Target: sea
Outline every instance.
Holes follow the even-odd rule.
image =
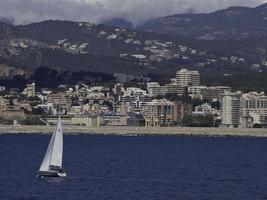
[[[177,137],[167,136],[155,136],[151,137],[145,136],[136,137],[132,136],[127,137],[119,136],[64,136],[64,146],[63,165],[68,174],[67,178],[47,179],[36,178],[36,173],[41,163],[50,139],[50,135],[1,135],[0,140],[0,200],[218,200],[267,200],[267,139],[261,138],[206,137],[191,137],[181,136]]]

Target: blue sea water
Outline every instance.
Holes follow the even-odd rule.
[[[64,179],[36,179],[36,172],[40,165],[46,150],[50,136],[16,135],[1,135],[0,140],[0,200],[100,200],[104,199],[111,200],[215,200],[267,200],[267,140],[259,138],[221,138],[199,137],[132,137],[110,136],[64,136],[64,167],[68,173],[68,177]]]

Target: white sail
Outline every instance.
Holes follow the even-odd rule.
[[[53,149],[50,162],[50,165],[61,167],[62,167],[63,148],[63,134],[61,120],[59,117],[58,122],[56,129],[56,133],[55,135]]]
[[[51,165],[61,167],[62,167],[63,146],[63,135],[62,128],[61,119],[59,118],[56,126],[54,130],[44,158],[39,170],[40,171],[49,171],[50,164]]]

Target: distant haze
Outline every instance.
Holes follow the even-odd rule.
[[[136,25],[150,19],[154,18],[179,13],[198,12],[212,12],[216,10],[226,8],[230,6],[247,6],[254,7],[267,2],[266,0],[0,0],[0,17],[10,18],[14,18],[14,24],[24,24],[51,19],[78,21],[87,21],[97,23],[108,19],[121,17],[130,21]]]

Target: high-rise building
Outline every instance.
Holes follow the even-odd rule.
[[[183,87],[195,86],[199,86],[200,84],[200,75],[198,71],[193,71],[185,69],[182,69],[176,73],[176,80],[177,84],[181,85]]]
[[[226,127],[233,128],[239,127],[240,123],[240,94],[237,93],[225,92],[222,97],[221,107],[221,111],[222,127]]]
[[[34,97],[35,95],[35,83],[33,82],[28,84],[27,85],[27,89],[26,87],[27,91],[27,97]]]

